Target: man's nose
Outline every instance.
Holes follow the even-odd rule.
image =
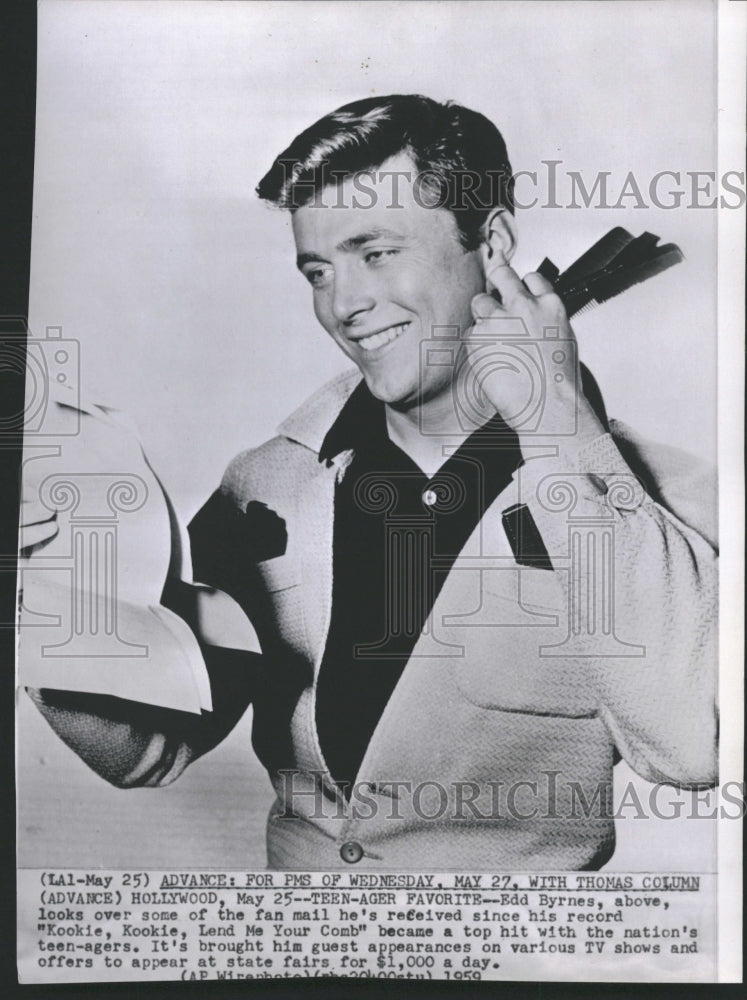
[[[372,309],[375,303],[375,296],[365,275],[346,269],[335,276],[334,287],[331,306],[334,317],[338,322],[348,324],[354,323],[356,319]]]

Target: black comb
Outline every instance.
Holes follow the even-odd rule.
[[[565,305],[569,318],[606,301],[685,259],[681,251],[675,244],[658,245],[659,236],[646,232],[635,238],[622,227],[615,227],[561,274],[558,269],[547,257],[537,270],[551,283]]]

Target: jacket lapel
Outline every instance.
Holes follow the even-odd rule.
[[[326,644],[331,614],[333,558],[334,503],[335,486],[353,456],[351,452],[342,452],[332,459],[318,463],[300,491],[296,513],[297,520],[294,535],[298,542],[297,557],[302,582],[304,630],[306,654],[313,665],[315,679],[318,673]],[[278,433],[302,445],[318,456],[327,432],[361,379],[359,371],[355,369],[343,373],[324,386],[279,426]]]

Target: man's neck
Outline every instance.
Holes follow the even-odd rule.
[[[390,405],[385,406],[387,429],[390,439],[409,456],[428,477],[433,476],[444,463],[454,447],[458,447],[477,427],[464,429],[457,413],[453,394],[450,390],[437,397],[405,411],[393,409]],[[449,452],[444,450],[448,444]]]

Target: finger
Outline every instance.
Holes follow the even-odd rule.
[[[471,302],[471,308],[474,319],[478,321],[492,316],[502,311],[502,308],[494,296],[486,293],[482,293],[475,296]]]
[[[19,534],[19,550],[25,551],[49,541],[57,535],[58,531],[58,526],[56,522],[48,522],[44,524],[36,524],[22,527]]]
[[[25,526],[43,523],[57,520],[57,511],[51,511],[39,501],[24,501],[20,506],[20,516],[19,520],[21,525]]]
[[[504,306],[510,305],[512,301],[529,298],[529,293],[519,277],[507,261],[501,250],[495,250],[487,264],[486,271],[486,279],[498,292]]]
[[[537,296],[554,292],[553,285],[545,278],[540,274],[536,272],[530,272],[524,276],[523,283],[532,295]]]

